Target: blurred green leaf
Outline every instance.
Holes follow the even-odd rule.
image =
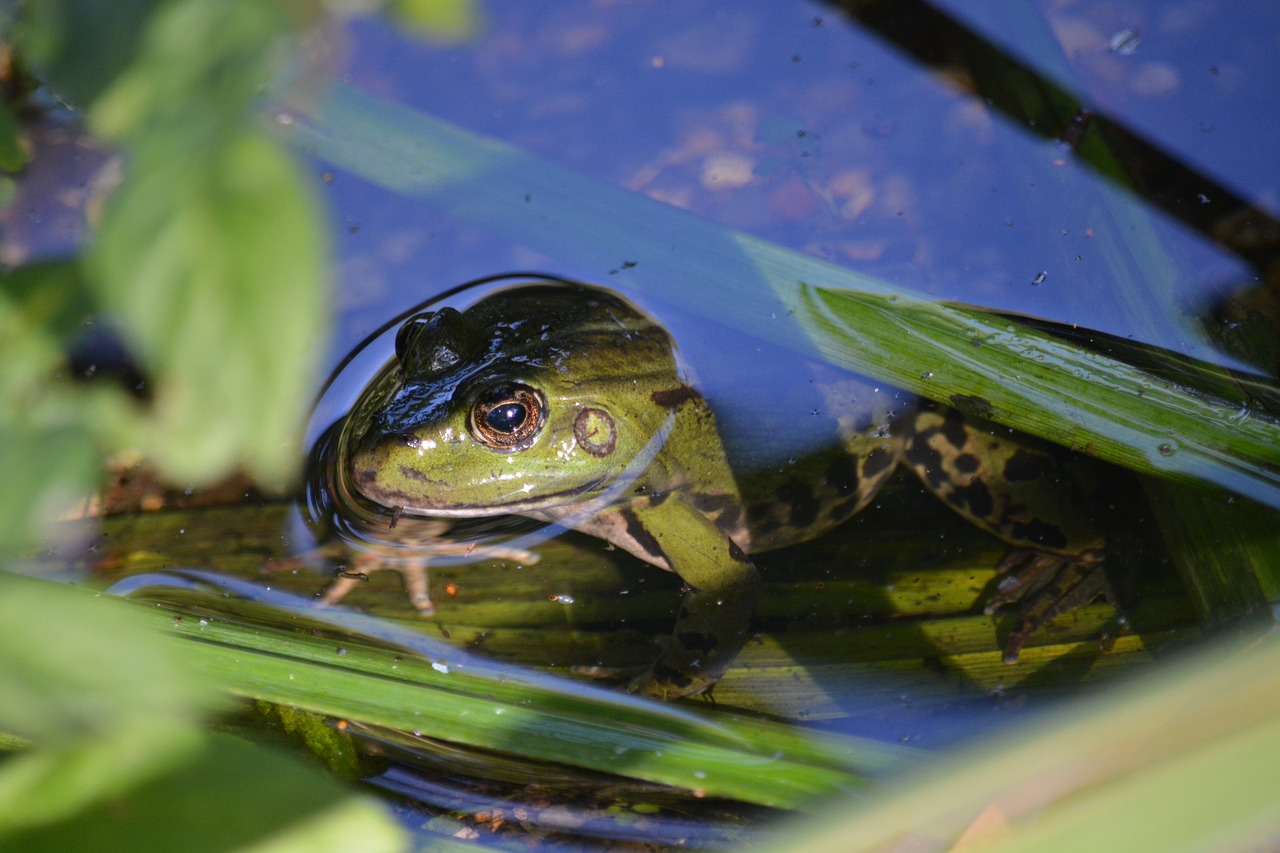
[[[417,34],[436,41],[455,42],[464,40],[474,35],[479,26],[478,14],[473,0],[391,0],[390,9],[395,14]]]
[[[25,14],[19,36],[24,55],[38,75],[50,83],[56,91],[75,105],[86,107],[102,92],[131,61],[151,15],[163,0],[113,0],[109,4],[92,0],[32,0],[25,4]]]
[[[407,849],[407,836],[370,797],[357,795],[295,757],[224,737],[209,740],[186,762],[105,803],[99,803],[63,822],[11,835],[7,849],[30,851],[125,851],[180,849],[196,853],[238,850],[268,850],[280,853],[390,853]]]
[[[251,125],[257,93],[283,60],[291,30],[280,4],[250,1],[174,0],[152,16],[135,60],[92,110],[96,126],[124,144],[131,155],[124,184],[109,201],[87,265],[104,310],[114,315],[154,380],[152,415],[135,438],[166,475],[179,481],[208,482],[240,464],[267,486],[282,486],[292,474],[301,455],[297,442],[323,334],[327,279],[320,213],[300,170],[279,144]]]
[[[144,147],[128,180],[113,199],[90,261],[103,303],[120,316],[134,346],[155,377],[152,416],[140,443],[169,476],[182,480],[209,481],[241,462],[265,484],[281,486],[292,474],[302,453],[298,442],[320,344],[325,280],[319,216],[293,162],[273,143],[252,130],[244,130],[198,170],[165,144]]]
[[[204,715],[228,704],[191,663],[190,646],[165,635],[133,605],[77,589],[0,572],[0,730],[27,739],[27,749],[0,758],[0,850],[126,850],[149,849],[228,850],[256,844],[252,849],[389,851],[403,849],[403,835],[372,800],[349,792],[317,768],[250,744],[206,737]]]
[[[132,142],[145,138],[174,150],[181,143],[196,165],[244,128],[261,88],[270,82],[289,56],[294,31],[281,3],[252,0],[168,0],[143,22],[133,59],[119,74],[112,87],[103,91],[89,113],[93,126],[107,138]]]
[[[0,468],[6,477],[6,487],[0,494],[0,551],[11,552],[30,546],[39,538],[45,526],[91,492],[99,476],[98,449],[80,415],[78,399],[69,385],[55,377],[63,365],[63,342],[78,330],[89,308],[83,284],[72,264],[37,265],[0,275]]]
[[[183,760],[201,739],[197,721],[216,696],[183,661],[177,645],[115,603],[99,601],[84,591],[31,581],[0,572],[0,729],[30,739],[35,747],[0,764],[0,836],[21,826],[38,826],[64,817],[92,803],[115,796]]]
[[[12,553],[28,547],[44,538],[51,523],[94,490],[100,477],[98,448],[83,425],[69,424],[62,426],[0,423],[0,468],[9,487],[0,490],[0,553]]]
[[[20,139],[21,129],[10,104],[0,100],[0,171],[11,172],[17,172],[25,166],[27,161],[27,156]],[[0,205],[1,209],[7,202]]]

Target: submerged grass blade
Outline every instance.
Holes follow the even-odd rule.
[[[496,668],[457,649],[351,614],[335,614],[342,626],[363,625],[379,633],[373,640],[350,636],[339,640],[280,625],[278,611],[267,621],[245,622],[243,614],[214,616],[206,597],[185,601],[173,610],[150,608],[151,617],[192,642],[187,650],[193,665],[234,695],[288,705],[326,715],[533,759],[554,762],[773,807],[800,808],[823,794],[862,788],[869,781],[864,772],[881,773],[907,762],[914,753],[871,741],[800,733],[780,724],[721,716],[713,721],[687,710],[551,678]],[[401,649],[380,644],[401,639]],[[408,650],[435,649],[429,656]],[[241,602],[246,614],[254,607]]]
[[[420,113],[378,101],[358,91],[340,86],[316,107],[291,118],[287,125],[296,143],[324,159],[394,190],[417,197],[583,269],[609,270],[632,264],[614,280],[682,303],[732,325],[807,353],[818,349],[843,366],[872,373],[947,402],[958,396],[980,396],[991,404],[991,414],[1012,426],[1084,449],[1105,460],[1153,474],[1198,479],[1238,491],[1268,505],[1280,507],[1280,426],[1261,414],[1238,410],[1206,395],[1161,383],[1123,363],[1044,336],[1008,328],[1011,321],[913,299],[899,287],[728,229],[622,189],[606,185]],[[1035,392],[982,379],[983,375],[1011,379],[1035,375]],[[962,354],[964,370],[944,371],[943,359]],[[688,299],[693,284],[699,298]]]

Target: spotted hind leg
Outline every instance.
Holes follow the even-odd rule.
[[[1065,449],[999,425],[970,419],[951,408],[933,406],[920,409],[904,459],[931,491],[956,512],[1015,547],[998,569],[1003,577],[986,612],[1017,601],[1025,605],[1019,622],[1006,641],[1005,661],[1014,663],[1026,637],[1056,616],[1086,604],[1102,595],[1112,599],[1103,568],[1103,534],[1094,517],[1100,492],[1095,463]]]

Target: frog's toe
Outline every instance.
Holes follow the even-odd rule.
[[[718,679],[704,675],[691,675],[663,666],[659,663],[651,667],[630,682],[626,689],[628,693],[650,696],[665,700],[673,700],[697,695],[710,690]]]
[[[1011,552],[997,568],[1001,576],[996,592],[983,611],[989,616],[1010,603],[1019,603],[1023,606],[1018,621],[1005,641],[1004,660],[1008,665],[1017,663],[1023,645],[1030,636],[1056,617],[1084,606],[1100,598],[1111,602],[1115,601],[1101,556],[1092,554],[1076,558],[1070,558],[1023,550]]]
[[[318,603],[322,606],[329,606],[337,604],[348,594],[360,585],[369,581],[367,573],[356,571],[338,570],[335,574],[334,579],[316,596]]]

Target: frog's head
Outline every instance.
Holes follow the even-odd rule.
[[[582,504],[605,493],[624,472],[637,477],[637,462],[653,456],[654,440],[670,423],[672,390],[682,388],[669,335],[655,322],[610,293],[581,286],[525,286],[492,295],[462,313],[448,307],[407,320],[397,335],[397,364],[367,390],[348,420],[352,438],[349,471],[355,489],[378,504],[412,513],[462,517],[527,512]]]

